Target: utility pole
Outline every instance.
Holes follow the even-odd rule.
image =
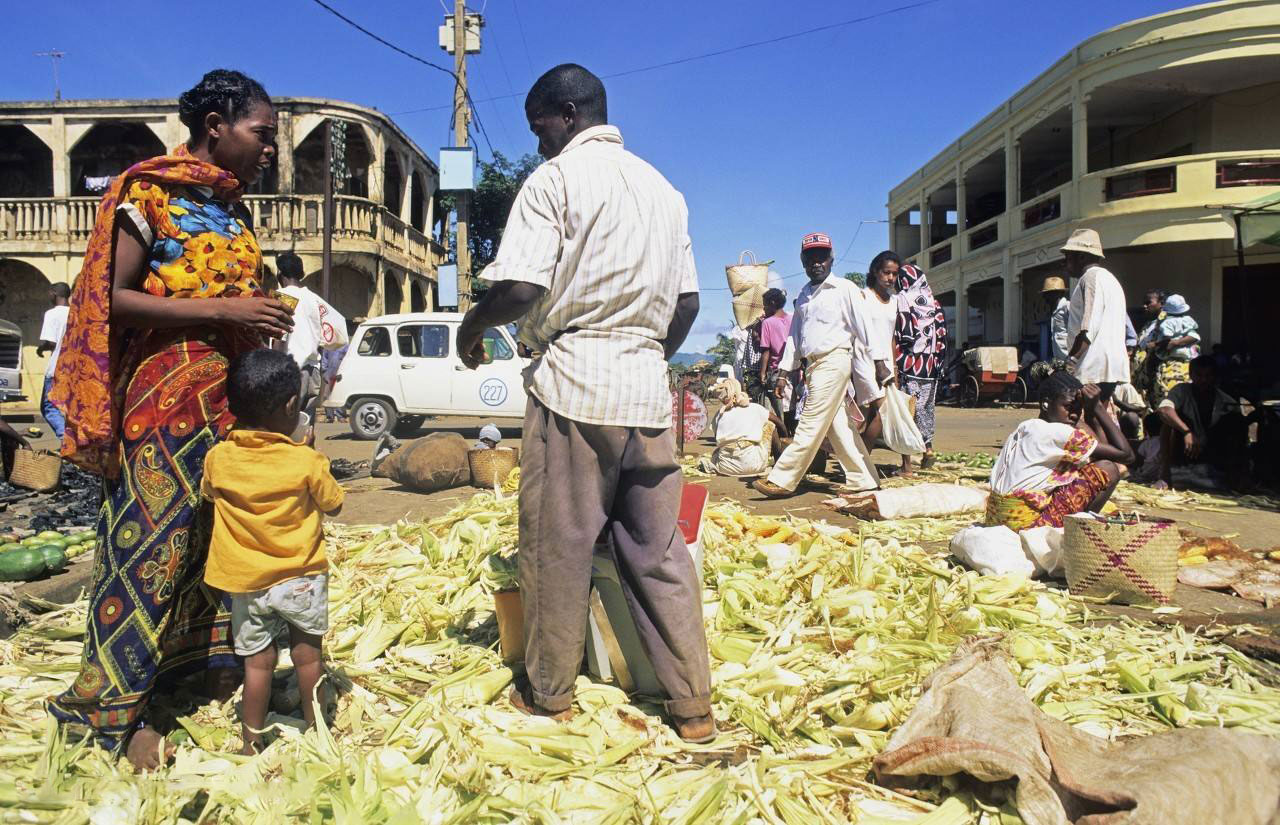
[[[321,296],[327,303],[330,299],[330,289],[332,241],[334,214],[333,125],[332,119],[326,118],[324,122],[324,157],[323,161],[324,171],[323,230],[321,289]]]
[[[454,98],[455,128],[455,147],[467,147],[469,142],[470,109],[467,93],[466,61],[467,45],[466,9],[464,0],[455,0],[453,20],[453,49],[456,79]],[[456,193],[456,208],[457,246],[456,250],[458,306],[459,311],[467,311],[471,305],[471,256],[469,248],[468,231],[469,203],[471,194],[468,190]]]
[[[61,101],[59,74],[59,60],[66,56],[66,52],[56,49],[34,53],[38,57],[50,57],[52,64],[55,92],[54,101]]]

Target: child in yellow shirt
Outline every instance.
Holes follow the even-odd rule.
[[[259,751],[277,655],[274,639],[287,627],[307,725],[314,724],[315,691],[322,672],[321,638],[328,627],[328,565],[323,550],[322,517],[339,513],[345,495],[329,471],[329,460],[310,446],[289,437],[298,426],[301,373],[292,359],[284,352],[262,349],[241,354],[230,365],[227,387],[228,406],[239,422],[226,439],[209,450],[205,462],[201,494],[214,505],[214,522],[205,577],[206,583],[232,595],[232,632],[236,654],[246,658],[241,720],[246,754]]]

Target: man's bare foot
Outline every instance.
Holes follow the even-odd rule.
[[[137,771],[154,771],[170,760],[176,751],[176,747],[170,743],[154,729],[149,727],[141,727],[130,736],[125,756]]]
[[[1159,491],[1166,491],[1171,489],[1170,485],[1167,481],[1163,480],[1158,480],[1152,484],[1152,488]]]
[[[260,736],[258,739],[247,739],[239,752],[240,755],[244,755],[251,756],[259,754],[265,749]]]
[[[225,702],[230,699],[243,681],[243,671],[237,668],[214,668],[206,671],[205,682],[205,694],[214,701]]]
[[[509,700],[515,708],[526,715],[547,717],[560,722],[568,721],[576,715],[575,710],[571,707],[561,711],[553,711],[537,705],[534,701],[530,690],[514,684],[509,692]]]
[[[718,734],[713,714],[707,714],[703,716],[688,718],[672,716],[672,726],[681,739],[692,744],[703,744],[714,740]]]

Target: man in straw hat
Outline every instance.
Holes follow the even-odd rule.
[[[1066,361],[1069,353],[1068,323],[1070,302],[1067,297],[1068,292],[1065,279],[1059,276],[1045,277],[1041,294],[1052,308],[1049,321],[1050,341],[1050,358],[1054,361]]]
[[[717,735],[710,703],[709,656],[702,619],[701,582],[677,524],[683,478],[675,453],[667,362],[684,340],[699,310],[698,287],[684,199],[656,169],[624,149],[620,131],[607,123],[605,88],[600,79],[579,65],[567,64],[550,69],[535,82],[525,101],[525,114],[546,161],[525,181],[514,202],[496,258],[480,276],[493,285],[458,327],[457,350],[466,367],[475,369],[484,359],[484,330],[521,318],[520,339],[542,354],[525,375],[528,394],[520,459],[519,582],[524,608],[526,674],[509,695],[514,708],[526,713],[565,719],[573,714],[574,685],[584,653],[594,546],[602,531],[608,534],[638,634],[665,696],[665,709],[678,735],[691,742],[709,741]]]
[[[1074,231],[1061,250],[1064,254],[1068,275],[1079,279],[1070,299],[1068,323],[1068,338],[1071,342],[1068,354],[1068,368],[1084,384],[1095,383],[1101,388],[1104,402],[1110,400],[1117,384],[1129,382],[1130,373],[1126,342],[1126,301],[1124,291],[1118,280],[1099,263],[1105,258],[1099,234],[1093,229],[1079,229]]]
[[[801,261],[810,282],[802,288],[796,301],[789,340],[779,365],[780,377],[795,369],[801,357],[808,362],[807,381],[808,395],[794,432],[794,439],[775,464],[767,479],[753,482],[753,489],[771,498],[792,496],[825,438],[829,436],[850,488],[856,491],[876,489],[880,480],[861,439],[849,424],[843,405],[851,374],[854,341],[870,349],[864,294],[854,282],[830,274],[834,262],[831,238],[823,233],[810,233],[802,238]],[[786,378],[778,378],[776,390],[780,398],[786,390]]]

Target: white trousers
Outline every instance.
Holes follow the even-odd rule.
[[[810,360],[808,375],[808,395],[796,427],[793,441],[778,459],[768,478],[768,482],[789,490],[794,490],[807,471],[824,439],[828,437],[846,477],[847,485],[855,490],[870,490],[878,486],[879,478],[876,469],[869,459],[869,452],[856,432],[850,426],[843,406],[851,372],[851,357],[849,348],[841,348]]]

